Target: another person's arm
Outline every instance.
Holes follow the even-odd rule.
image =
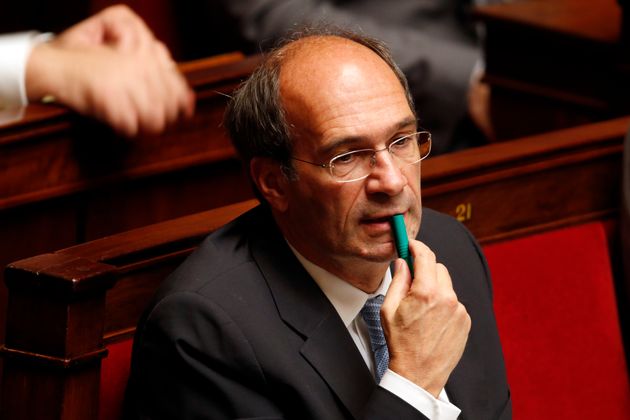
[[[48,42],[37,43],[25,54],[23,95],[30,101],[38,101],[45,97],[50,97],[82,114],[92,116],[110,125],[117,131],[126,136],[133,136],[141,132],[158,133],[182,116],[190,116],[194,108],[194,95],[163,44],[155,38],[143,21],[126,6],[113,6],[73,26]]]

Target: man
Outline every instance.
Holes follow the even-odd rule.
[[[404,77],[380,42],[345,33],[331,34],[321,31],[303,35],[274,51],[235,95],[226,113],[226,123],[263,204],[208,237],[196,252],[163,285],[137,329],[127,403],[132,418],[287,418],[292,419],[401,418],[458,419],[503,419],[511,419],[511,402],[492,310],[490,283],[484,259],[470,234],[452,219],[420,207],[420,161],[428,152],[429,135],[418,128]],[[410,249],[414,259],[414,278],[401,260],[396,260],[393,277],[389,268],[396,255],[389,219],[395,214],[403,214],[410,239]],[[380,316],[385,338],[377,321],[381,295],[385,296]]]
[[[0,36],[0,110],[5,115],[0,115],[0,122],[20,116],[20,108],[29,102],[52,98],[80,113],[94,117],[110,125],[121,134],[131,137],[141,132],[150,133],[159,133],[183,116],[190,116],[194,108],[194,95],[163,44],[157,40],[141,18],[125,6],[119,5],[107,8],[49,40],[50,35],[30,32]]]

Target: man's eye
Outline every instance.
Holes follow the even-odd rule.
[[[345,164],[352,163],[355,158],[356,158],[355,153],[350,152],[339,156],[332,161],[336,164]]]
[[[390,145],[396,148],[403,148],[409,146],[409,145],[412,141],[413,136],[408,136],[397,139]]]

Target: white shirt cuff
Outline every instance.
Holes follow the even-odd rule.
[[[430,420],[456,420],[462,410],[450,403],[444,389],[442,389],[437,399],[427,391],[405,378],[388,369],[384,374],[378,386],[380,386],[399,397],[419,411]]]
[[[53,36],[49,33],[41,34],[35,31],[31,31],[4,35],[0,36],[0,110],[25,106],[28,102],[25,85],[25,78],[26,64],[32,48],[38,43],[47,41]]]

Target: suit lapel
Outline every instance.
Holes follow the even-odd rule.
[[[346,328],[332,305],[318,286],[293,255],[268,212],[263,209],[257,209],[256,227],[252,236],[251,249],[254,259],[260,268],[269,287],[281,317],[288,325],[304,338],[304,344],[300,352],[342,402],[345,407],[355,418],[359,416],[376,384]]]
[[[336,313],[333,316],[327,316],[316,329],[312,331],[301,350],[303,355],[337,395],[354,418],[358,419],[376,385],[374,379],[365,364],[354,343]]]

